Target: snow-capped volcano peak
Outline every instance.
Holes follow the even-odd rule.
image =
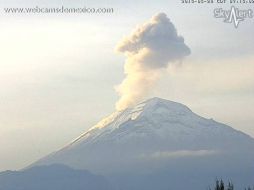
[[[157,114],[167,114],[171,113],[172,114],[179,115],[188,113],[192,113],[190,109],[184,105],[179,103],[167,100],[155,97],[154,97],[138,104],[136,106],[128,108],[122,111],[119,111],[115,112],[108,117],[104,118],[103,120],[93,127],[90,129],[98,128],[102,128],[106,126],[112,122],[112,120],[118,120],[117,124],[113,126],[115,126],[116,127],[128,120],[135,120],[140,117],[145,116],[149,116]]]
[[[149,165],[157,159],[171,159],[171,157],[194,157],[211,156],[220,154],[224,151],[231,152],[239,149],[248,151],[254,144],[254,140],[247,135],[228,126],[217,122],[213,120],[204,118],[194,113],[186,106],[182,104],[158,98],[153,98],[121,111],[117,111],[102,120],[61,150],[54,153],[38,161],[35,165],[58,163],[64,164],[76,168],[81,168],[104,172],[107,171],[128,170],[128,165],[138,164],[141,167],[147,168],[143,164]]]
[[[191,111],[188,107],[182,104],[175,102],[159,98],[155,97],[150,99],[149,99],[139,104],[133,108],[131,108],[135,110],[141,108],[143,114],[149,114],[147,115],[154,114],[162,114],[167,112],[173,114],[177,114],[175,115],[181,114],[190,113]]]
[[[192,114],[192,111],[186,106],[182,104],[175,102],[163,99],[156,97],[154,97],[138,104],[136,106],[128,108],[122,111],[117,111],[113,113],[107,117],[103,119],[98,123],[72,142],[71,144],[87,138],[85,137],[90,137],[90,135],[96,131],[96,132],[101,131],[99,132],[106,131],[111,131],[116,129],[123,125],[125,122],[130,121],[140,120],[145,118],[147,119],[152,118],[156,119],[157,118],[159,122],[166,118],[175,118],[189,114]]]

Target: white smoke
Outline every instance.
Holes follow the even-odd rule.
[[[153,17],[146,23],[136,28],[132,34],[124,39],[117,45],[116,50],[119,52],[124,53],[127,58],[124,66],[126,77],[120,85],[116,89],[120,96],[120,98],[116,105],[117,110],[122,110],[137,103],[142,100],[147,93],[149,93],[160,76],[162,71],[166,69],[170,63],[177,61],[181,61],[184,57],[190,55],[190,50],[184,41],[184,37],[178,36],[176,29],[165,13],[159,13]]]

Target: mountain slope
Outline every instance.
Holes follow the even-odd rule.
[[[75,170],[65,166],[61,165],[52,165],[48,166],[39,166],[31,168],[27,170],[21,171],[8,171],[0,173],[0,190],[68,190],[72,189],[77,190],[85,190],[83,189],[96,190],[100,189],[103,190],[112,190],[112,188],[107,180],[103,177],[94,175],[87,171],[79,170]]]
[[[239,180],[239,185],[253,180],[254,172],[254,153],[250,150],[254,150],[254,140],[249,136],[226,125],[217,122],[211,119],[206,119],[197,115],[184,105],[174,102],[158,98],[153,98],[121,112],[116,112],[103,120],[75,140],[70,144],[62,149],[38,161],[33,165],[46,165],[55,163],[59,163],[67,165],[73,168],[84,169],[110,177],[113,180],[123,189],[151,189],[152,185],[147,186],[148,182],[154,182],[151,184],[160,184],[167,189],[169,185],[168,178],[172,179],[171,185],[181,180],[180,177],[186,177],[186,183],[180,185],[192,184],[197,189],[204,188],[205,181],[212,181],[217,177],[224,176]],[[196,178],[193,182],[193,172],[196,172]],[[203,183],[197,183],[199,179],[203,179]],[[136,184],[136,186],[129,187],[130,184]],[[179,189],[178,183],[175,187]]]

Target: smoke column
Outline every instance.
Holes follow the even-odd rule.
[[[184,57],[190,55],[190,48],[184,43],[184,38],[178,35],[175,27],[165,13],[159,13],[151,18],[149,21],[138,27],[128,36],[117,44],[116,51],[124,54],[126,57],[124,68],[126,76],[120,85],[116,87],[116,91],[120,94],[120,98],[116,104],[116,110],[122,110],[133,105],[142,100],[151,90],[162,73],[162,71],[166,69],[170,63],[177,61],[181,61]]]

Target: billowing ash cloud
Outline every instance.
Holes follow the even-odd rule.
[[[181,61],[184,57],[190,55],[190,50],[184,41],[184,38],[178,35],[176,29],[165,13],[159,13],[153,17],[146,23],[135,29],[131,35],[125,38],[117,45],[116,49],[117,51],[125,54],[127,58],[125,64],[125,71],[126,77],[120,85],[116,89],[120,96],[120,100],[116,103],[116,107],[118,110],[122,110],[139,102],[149,92],[156,82],[164,69],[166,69],[170,63],[177,61]]]

